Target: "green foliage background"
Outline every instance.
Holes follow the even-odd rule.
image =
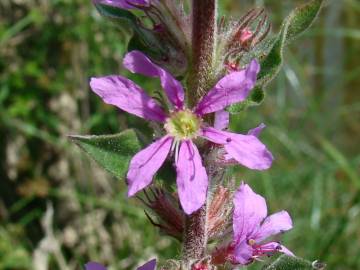
[[[118,28],[98,15],[89,1],[81,0],[2,0],[0,6],[0,269],[31,269],[33,261],[41,262],[49,254],[49,269],[81,269],[81,265],[89,259],[101,261],[117,269],[130,269],[140,262],[156,255],[162,260],[176,256],[181,247],[174,240],[161,236],[148,220],[136,199],[127,200],[125,184],[111,177],[68,141],[66,134],[114,134],[130,127],[143,127],[140,131],[148,135],[150,130],[143,121],[102,103],[100,99],[89,91],[88,80],[90,76],[120,73],[130,77],[149,90],[159,89],[158,82],[124,72],[121,62],[130,33],[126,28]],[[278,77],[269,87],[264,104],[232,117],[233,130],[244,132],[263,121],[269,127],[262,133],[262,139],[272,151],[276,159],[271,170],[261,173],[234,166],[232,173],[239,180],[245,180],[267,198],[271,212],[286,208],[291,214],[295,225],[294,229],[283,237],[283,243],[299,256],[312,260],[318,259],[327,263],[329,269],[360,269],[359,249],[360,237],[360,145],[359,141],[360,125],[360,67],[360,3],[355,0],[329,0],[311,29],[286,50],[284,66]],[[291,9],[304,1],[250,1],[220,0],[222,13],[241,14],[255,4],[265,5],[276,29]],[[52,232],[45,233],[41,220],[50,201],[54,209]],[[46,239],[56,246],[46,245]]]

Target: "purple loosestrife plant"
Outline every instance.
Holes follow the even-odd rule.
[[[120,75],[93,77],[90,82],[91,89],[107,103],[146,120],[154,129],[155,141],[141,151],[136,133],[131,130],[108,136],[71,136],[73,140],[102,166],[119,178],[127,178],[128,196],[136,195],[150,211],[146,213],[152,224],[160,228],[162,232],[177,239],[182,245],[181,255],[176,259],[169,260],[159,269],[168,270],[222,270],[233,269],[234,265],[246,265],[280,253],[284,254],[268,266],[261,266],[265,270],[319,269],[309,262],[295,257],[289,250],[272,237],[292,228],[292,220],[287,212],[283,210],[267,217],[267,206],[264,198],[256,193],[246,184],[242,183],[239,188],[227,169],[229,165],[240,164],[250,169],[259,171],[269,169],[274,158],[258,137],[266,125],[262,124],[243,135],[228,131],[230,116],[242,112],[250,106],[260,105],[264,98],[264,89],[280,70],[285,46],[296,38],[309,27],[319,13],[323,0],[312,0],[291,12],[284,21],[278,33],[273,34],[264,8],[252,9],[239,19],[218,18],[217,0],[94,0],[94,4],[101,14],[117,22],[127,21],[134,32],[129,44],[129,51],[123,61],[124,67],[133,73],[159,79],[165,94],[159,99],[152,98],[136,83]],[[170,187],[161,187],[152,179],[170,156],[174,161],[176,176],[175,193]],[[104,266],[94,262],[86,264],[86,270],[106,270]],[[153,259],[138,270],[154,270],[157,263]],[[165,175],[163,180],[173,182],[170,175]],[[144,189],[145,199],[137,193]],[[150,25],[143,22],[144,16]]]
[[[271,165],[273,159],[271,154],[256,136],[236,134],[211,127],[204,121],[204,115],[220,111],[230,105],[245,100],[255,83],[259,67],[258,63],[254,59],[245,70],[234,72],[222,78],[215,85],[199,102],[192,110],[185,106],[185,99],[184,90],[180,82],[165,70],[153,63],[142,52],[134,51],[126,55],[123,62],[124,66],[131,71],[151,77],[159,77],[163,88],[171,105],[170,111],[166,113],[163,109],[138,86],[133,82],[121,76],[111,76],[92,78],[90,83],[91,87],[106,103],[114,105],[128,112],[148,120],[160,122],[164,125],[165,135],[137,154],[131,160],[127,176],[129,187],[128,195],[132,196],[136,193],[150,184],[154,175],[164,162],[173,148],[177,177],[177,189],[181,204],[186,214],[190,214],[199,209],[205,203],[208,185],[208,177],[199,152],[193,141],[198,138],[202,138],[223,146],[227,154],[239,163],[251,169],[261,170],[268,169]],[[222,126],[222,120],[217,120],[215,126]]]

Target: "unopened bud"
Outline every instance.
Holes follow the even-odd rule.
[[[248,28],[244,28],[246,29],[241,30],[240,34],[240,38],[239,39],[241,44],[244,45],[253,37],[253,32]]]
[[[219,186],[214,193],[212,200],[210,204],[208,218],[208,225],[209,239],[221,234],[225,230],[228,223],[232,208],[231,198],[231,194],[230,190],[222,186]]]
[[[162,232],[179,240],[182,241],[182,237],[184,228],[184,216],[179,206],[177,198],[171,194],[160,188],[150,188],[149,192],[145,191],[144,192],[146,199],[138,197],[146,206],[150,208],[155,215],[160,219],[159,223],[156,223],[146,211],[145,213],[150,221],[154,226],[159,227]]]

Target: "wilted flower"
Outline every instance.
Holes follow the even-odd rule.
[[[96,262],[88,262],[85,266],[85,270],[108,270],[104,266]],[[156,266],[156,259],[152,259],[143,265],[137,268],[137,270],[155,270]]]
[[[231,244],[232,258],[232,263],[245,265],[262,256],[269,256],[277,252],[281,252],[289,255],[293,255],[289,250],[277,242],[271,241],[265,241],[270,237],[291,229],[293,227],[291,218],[286,211],[281,211],[267,217],[267,206],[264,198],[261,196],[253,192],[251,188],[246,184],[242,183],[241,186],[234,196],[233,232],[234,234],[232,243]]]
[[[132,51],[126,55],[123,63],[126,68],[133,72],[142,74],[151,77],[159,77],[163,88],[172,107],[169,113],[165,113],[164,109],[153,99],[148,96],[145,91],[133,82],[121,76],[111,76],[92,78],[90,84],[92,90],[102,98],[105,103],[115,105],[121,109],[145,119],[159,122],[164,125],[166,135],[156,141],[135,155],[131,161],[127,176],[129,187],[128,196],[132,196],[136,193],[150,184],[154,175],[163,164],[171,150],[175,150],[175,162],[177,174],[177,184],[180,201],[185,213],[190,214],[199,209],[205,201],[208,182],[208,178],[198,150],[192,140],[200,137],[223,146],[228,155],[239,163],[251,169],[262,170],[268,169],[271,165],[273,158],[271,154],[256,136],[236,134],[207,126],[203,121],[204,115],[220,111],[232,104],[244,101],[254,86],[259,68],[257,61],[253,60],[245,70],[234,72],[222,78],[200,101],[193,110],[186,108],[184,102],[184,90],[180,82],[175,79],[170,73],[153,63],[142,53],[138,51]],[[220,120],[219,125],[223,125]]]

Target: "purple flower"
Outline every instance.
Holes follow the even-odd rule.
[[[234,235],[233,242],[231,245],[232,254],[231,259],[233,263],[245,265],[260,257],[272,255],[276,252],[281,252],[294,257],[293,253],[283,246],[276,242],[272,241],[265,241],[270,237],[281,233],[288,230],[292,229],[292,219],[286,211],[281,211],[267,217],[267,206],[264,198],[261,196],[253,192],[251,188],[246,184],[242,183],[240,188],[236,193],[234,197],[233,229]]]
[[[168,113],[153,99],[148,96],[138,85],[124,77],[115,75],[91,79],[90,85],[93,91],[101,97],[105,103],[114,105],[123,110],[148,120],[160,122],[164,125],[166,135],[156,141],[135,155],[131,161],[127,176],[129,187],[128,196],[132,196],[136,193],[150,184],[154,175],[162,165],[171,151],[175,150],[175,162],[177,174],[177,187],[181,204],[185,212],[189,214],[199,209],[205,201],[208,184],[208,178],[198,150],[192,140],[199,137],[204,138],[216,144],[222,145],[229,156],[241,164],[251,169],[262,170],[268,169],[271,165],[273,158],[271,154],[256,136],[237,134],[221,130],[221,126],[225,125],[226,118],[217,122],[219,129],[207,126],[201,118],[207,114],[220,111],[232,104],[244,101],[254,86],[259,68],[257,61],[253,60],[245,70],[234,72],[222,78],[200,101],[193,110],[186,108],[184,102],[184,90],[180,82],[165,70],[153,63],[142,53],[138,51],[132,51],[126,55],[123,63],[125,68],[132,72],[151,77],[159,77],[161,84],[172,107]]]
[[[96,262],[88,262],[85,266],[85,270],[106,270],[106,268],[102,265]]]
[[[137,268],[137,270],[155,270],[156,266],[156,259],[152,259],[143,265]],[[88,262],[85,266],[85,270],[107,270],[104,266],[98,263],[94,262]]]
[[[146,7],[150,6],[150,1],[152,0],[94,0],[92,1],[96,4],[103,4],[112,6],[117,7],[123,9],[135,9],[139,7]]]

